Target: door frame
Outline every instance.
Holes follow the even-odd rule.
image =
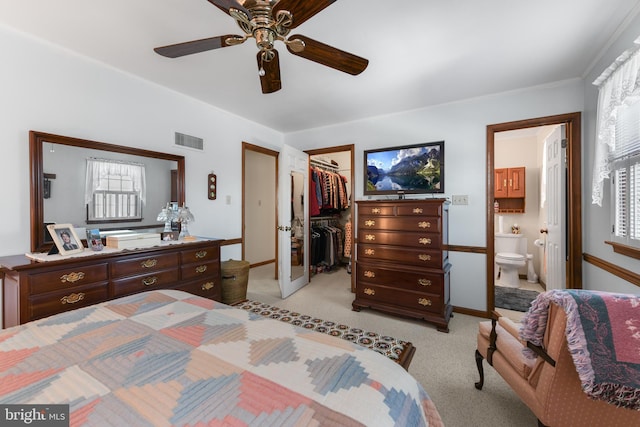
[[[247,184],[245,181],[245,172],[246,164],[245,151],[252,151],[274,157],[275,165],[275,176],[272,177],[275,183],[275,192],[273,197],[277,202],[278,194],[278,179],[279,167],[278,158],[279,152],[245,142],[242,142],[242,149],[242,216],[241,253],[242,259],[245,259],[245,215],[246,203],[245,199],[246,195],[245,189]],[[270,260],[266,261],[266,262],[253,265],[251,267],[270,263],[275,261],[274,278],[278,278],[278,232],[277,228],[278,224],[278,204],[275,202],[275,222],[273,225],[273,230],[275,238],[275,245],[274,252],[275,256],[274,261]]]
[[[582,203],[581,170],[581,112],[570,113],[496,124],[487,126],[487,152],[486,229],[487,263],[486,267],[487,277],[487,317],[495,308],[494,263],[494,209],[493,204],[495,183],[494,182],[494,167],[495,133],[541,126],[566,124],[567,187],[566,196],[566,213],[567,217],[566,232],[567,249],[566,272],[566,289],[582,289]]]

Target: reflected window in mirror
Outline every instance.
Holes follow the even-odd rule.
[[[85,197],[85,202],[87,206],[87,223],[119,221],[123,220],[142,221],[142,206],[146,199],[145,170],[145,165],[140,163],[126,162],[103,159],[89,158],[87,162]]]

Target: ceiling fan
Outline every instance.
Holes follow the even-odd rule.
[[[358,75],[367,68],[368,60],[322,43],[302,35],[293,35],[289,36],[289,32],[332,4],[335,0],[209,0],[208,1],[232,17],[243,31],[245,35],[236,35],[230,34],[155,48],[155,52],[165,57],[174,58],[215,49],[238,45],[253,37],[259,50],[257,55],[258,69],[263,93],[272,93],[281,89],[280,70],[278,53],[273,44],[279,40],[283,42],[290,53],[352,75]]]

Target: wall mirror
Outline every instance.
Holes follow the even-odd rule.
[[[185,165],[184,156],[176,155],[51,134],[34,131],[30,131],[31,217],[31,252],[40,252],[48,250],[52,247],[45,225],[52,223],[71,223],[77,228],[97,228],[101,230],[128,229],[162,229],[164,224],[157,220],[158,213],[169,202],[176,202],[180,205],[184,204],[185,198],[184,178],[185,174]],[[146,175],[146,193],[145,200],[142,204],[142,215],[134,221],[119,220],[102,223],[98,221],[87,222],[87,204],[85,200],[87,158],[94,158],[145,165]]]

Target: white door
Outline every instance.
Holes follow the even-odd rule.
[[[546,284],[546,289],[565,289],[565,277],[567,256],[566,251],[566,131],[566,125],[559,125],[547,138],[545,142],[546,150],[546,197],[548,202],[546,224],[547,234],[546,239],[545,262],[547,267]]]
[[[279,284],[282,298],[285,298],[309,283],[308,229],[309,213],[307,206],[309,185],[308,178],[308,155],[285,144],[279,154],[278,191],[278,228],[279,266]]]

